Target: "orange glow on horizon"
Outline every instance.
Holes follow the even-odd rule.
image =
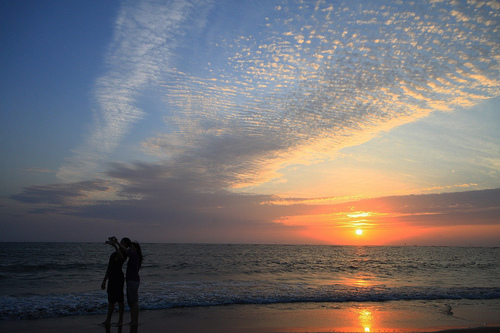
[[[273,222],[292,227],[295,234],[301,238],[305,237],[315,243],[338,245],[437,245],[460,244],[460,239],[471,239],[469,244],[480,245],[479,239],[484,238],[488,239],[490,243],[494,242],[492,235],[498,234],[500,225],[449,225],[450,218],[435,211],[417,210],[413,211],[409,208],[397,206],[391,208],[391,203],[379,199],[333,205],[312,205],[300,208],[295,215],[283,216]]]
[[[352,207],[347,206],[340,210],[334,210],[335,207],[329,206],[311,206],[309,214],[284,217],[273,222],[300,228],[299,234],[308,238],[328,244],[345,245],[383,245],[400,241],[404,245],[404,239],[417,236],[426,232],[426,229],[415,226],[411,226],[401,220],[402,215],[390,213],[389,207],[375,207],[369,210],[352,210]]]

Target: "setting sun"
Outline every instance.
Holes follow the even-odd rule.
[[[362,235],[363,234],[363,230],[359,229],[358,229],[355,231],[357,235]]]

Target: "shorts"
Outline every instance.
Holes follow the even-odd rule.
[[[108,294],[108,302],[112,304],[117,302],[119,303],[124,302],[124,290],[123,292],[124,285],[124,281],[122,280],[120,281],[112,281],[108,282],[107,292]]]
[[[138,291],[140,283],[139,281],[127,281],[127,301],[129,305],[130,306],[135,303],[137,303],[139,299],[138,295]]]

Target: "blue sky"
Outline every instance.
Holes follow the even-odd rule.
[[[495,1],[354,2],[322,1],[196,1],[48,2],[23,1],[2,3],[0,36],[4,51],[1,56],[1,196],[3,240],[97,240],[109,234],[131,234],[144,241],[351,243],[382,244],[414,241],[424,244],[499,243],[500,223],[490,212],[500,210],[499,205],[477,201],[487,193],[498,198],[500,185],[499,84],[499,3]],[[368,221],[341,220],[338,207],[351,209],[384,199],[389,203],[394,196],[406,200],[406,206],[419,207],[413,212],[388,211],[380,205],[357,216],[379,216]],[[416,204],[432,197],[447,203],[439,213]],[[338,231],[361,227],[373,232],[356,239]],[[449,223],[452,218],[464,212],[476,214],[467,222]],[[407,232],[399,238],[389,235],[389,222]],[[25,237],[26,228],[40,231]],[[414,222],[426,220],[432,215],[434,224]]]
[[[104,62],[107,46],[111,38],[113,21],[118,9],[111,1],[108,5],[99,1],[77,2],[51,1],[47,2],[27,1],[8,1],[1,4],[1,35],[4,51],[1,56],[2,90],[1,136],[2,172],[2,194],[6,195],[14,191],[19,191],[19,187],[41,182],[56,182],[55,174],[48,172],[43,176],[35,170],[53,170],[58,168],[71,150],[83,139],[85,129],[92,121],[91,92],[95,79],[105,68]]]

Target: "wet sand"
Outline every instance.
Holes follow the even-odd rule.
[[[87,332],[120,333],[149,333],[172,332],[186,333],[203,332],[268,333],[288,332],[292,333],[319,332],[435,332],[439,331],[473,333],[478,332],[485,333],[500,332],[500,311],[499,302],[477,301],[461,301],[457,303],[440,301],[397,302],[369,303],[306,303],[255,305],[236,305],[141,311],[139,327],[127,325],[106,327],[99,324],[104,321],[105,315],[74,316],[58,318],[31,320],[18,320],[0,321],[0,332],[33,332],[46,333],[51,332],[60,333],[64,332],[79,333]],[[130,319],[130,312],[125,314],[126,321]]]

